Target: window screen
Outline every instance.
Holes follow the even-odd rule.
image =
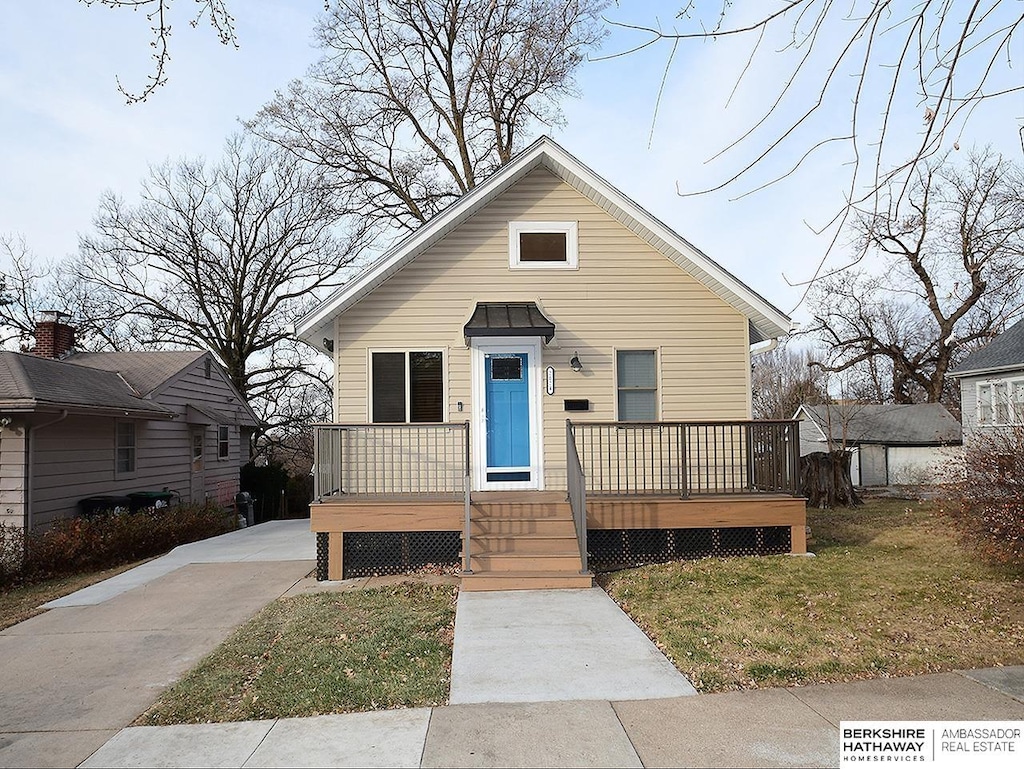
[[[406,388],[405,372],[406,368],[406,354],[402,352],[382,352],[372,354],[372,422],[377,423],[406,422],[405,406]]]
[[[538,232],[520,232],[519,237],[519,262],[559,262],[563,263],[567,261],[567,237],[565,232],[554,232],[550,233]]]
[[[646,350],[642,351],[617,351],[618,419],[622,421],[654,421],[657,417],[657,383],[655,350]]]
[[[372,354],[372,421],[376,423],[443,422],[443,357],[441,351],[412,351],[408,352],[381,352]]]

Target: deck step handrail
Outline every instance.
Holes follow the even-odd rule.
[[[574,430],[572,421],[567,419],[566,424],[567,484],[567,493],[572,513],[580,552],[581,564],[581,572],[585,574],[588,570],[587,522],[586,511],[586,482],[576,445]]]
[[[749,494],[759,492],[780,493],[799,497],[799,422],[795,420],[740,420],[735,421],[607,422],[571,422],[572,443],[579,456],[582,474],[586,480],[586,494],[593,496],[671,495],[686,498],[697,495]]]
[[[356,495],[381,498],[408,495],[465,501],[468,510],[470,490],[470,451],[469,426],[467,422],[375,424],[314,424],[314,499],[320,502],[333,496]]]

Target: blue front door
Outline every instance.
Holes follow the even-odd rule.
[[[485,356],[485,384],[487,481],[529,481],[531,460],[530,442],[530,412],[528,378],[528,356],[525,352],[504,354],[489,354]]]

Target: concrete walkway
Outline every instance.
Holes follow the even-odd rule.
[[[282,521],[181,547],[167,555],[55,602],[51,610],[0,632],[0,659],[4,660],[0,683],[0,766],[76,766],[146,710],[163,690],[219,644],[238,625],[300,581],[314,566],[308,555],[316,550],[301,535],[308,532],[308,521]],[[225,563],[230,553],[235,562]]]
[[[696,695],[693,686],[601,588],[574,590],[535,590],[496,592],[462,592],[458,598],[453,653],[450,704],[649,699]]]
[[[1024,667],[873,681],[650,700],[480,704],[229,724],[131,728],[121,731],[82,765],[86,767],[194,766],[227,767],[668,767],[793,767],[838,766],[840,720],[932,720],[1024,721]]]
[[[599,590],[461,594],[457,611],[451,706],[228,724],[126,728],[172,683],[257,610],[278,596],[323,588],[304,578],[313,568],[314,539],[303,520],[267,524],[189,546],[51,604],[52,610],[0,632],[0,766],[425,766],[813,766],[837,764],[839,720],[1024,720],[1024,666],[844,684],[699,696],[625,615]],[[359,585],[331,584],[332,589],[356,589]]]

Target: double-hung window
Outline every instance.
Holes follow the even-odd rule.
[[[229,458],[230,452],[230,425],[218,425],[218,459],[225,459]]]
[[[617,400],[618,420],[623,421],[657,421],[657,371],[656,350],[618,350],[616,356]]]
[[[371,352],[371,421],[375,423],[409,423],[444,422],[443,355],[441,351],[415,351],[393,352]]]
[[[1004,426],[1024,423],[1024,378],[1014,380],[1001,380],[977,384],[978,423],[981,426]]]
[[[116,469],[117,474],[127,474],[135,472],[136,468],[136,424],[131,421],[116,421],[115,455]]]

